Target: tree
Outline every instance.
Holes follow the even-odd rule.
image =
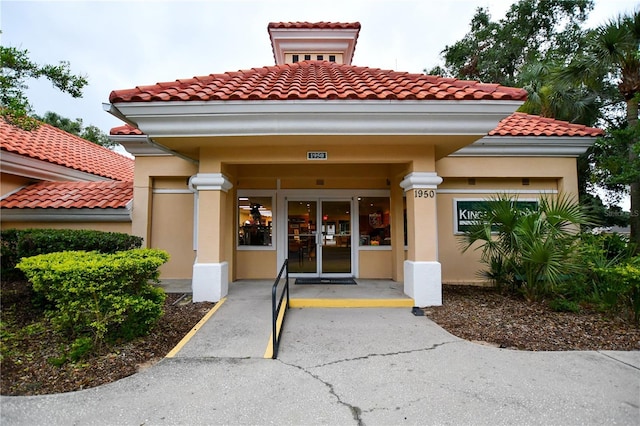
[[[470,32],[461,40],[450,46],[446,46],[442,53],[444,57],[446,74],[459,78],[465,78],[510,86],[523,87],[520,75],[525,65],[542,62],[549,63],[562,62],[573,57],[579,51],[584,34],[580,27],[593,7],[593,0],[521,0],[511,6],[504,19],[493,23],[487,9],[478,8],[472,20]]]
[[[592,32],[584,53],[573,60],[559,75],[559,79],[579,81],[596,93],[603,87],[614,84],[618,90],[618,101],[623,102],[624,118],[621,124],[608,132],[606,137],[599,140],[591,154],[596,182],[606,188],[619,193],[628,188],[631,201],[630,220],[632,241],[640,245],[640,133],[638,121],[640,94],[640,9],[628,15],[621,15]],[[614,101],[611,106],[614,111],[616,106]]]
[[[86,77],[71,74],[69,62],[62,61],[57,65],[40,65],[31,61],[28,56],[28,50],[22,50],[12,47],[0,46],[0,62],[1,66],[0,77],[0,115],[9,122],[27,129],[37,127],[37,121],[28,116],[33,111],[25,92],[28,87],[26,83],[27,79],[44,77],[51,81],[54,86],[63,92],[70,94],[73,98],[82,97],[82,90],[88,83]]]
[[[116,145],[111,139],[97,127],[92,125],[84,127],[82,118],[76,118],[75,121],[65,117],[63,117],[54,112],[48,111],[41,117],[34,115],[36,119],[92,142],[105,147],[110,148]]]

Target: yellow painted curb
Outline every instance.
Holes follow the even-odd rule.
[[[209,319],[220,307],[226,300],[226,298],[223,298],[219,301],[215,305],[183,338],[164,358],[173,358],[188,342],[195,334]]]
[[[376,308],[399,307],[411,307],[415,306],[413,299],[290,299],[290,308]]]
[[[280,308],[280,309],[276,323],[276,329],[277,337],[279,337],[281,330],[285,312],[286,310],[286,306],[284,302]],[[263,357],[270,360],[273,356],[274,347],[273,349],[273,330],[269,336],[269,340]]]

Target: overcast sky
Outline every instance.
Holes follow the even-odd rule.
[[[40,64],[57,64],[60,60],[70,61],[73,74],[87,75],[89,82],[81,99],[75,99],[54,89],[47,80],[29,80],[28,96],[37,115],[51,110],[67,118],[82,118],[85,125],[95,125],[105,132],[124,123],[102,110],[111,91],[201,75],[273,65],[274,61],[266,26],[271,21],[321,21],[360,22],[362,26],[356,47],[353,64],[358,65],[418,73],[441,63],[440,52],[447,46],[462,38],[468,31],[470,21],[477,7],[487,7],[494,20],[502,18],[513,0],[395,0],[251,1],[247,0],[171,1],[24,1],[0,0],[1,45],[28,49],[30,59]],[[629,0],[598,0],[586,26],[594,28],[621,13],[630,13],[639,2]]]

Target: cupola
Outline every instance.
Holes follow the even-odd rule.
[[[350,65],[352,61],[360,27],[360,22],[348,23],[319,22],[315,23],[305,22],[273,22],[268,24],[268,29],[274,54],[276,65],[306,61],[326,61]]]

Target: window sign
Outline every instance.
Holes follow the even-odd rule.
[[[473,224],[482,219],[489,206],[492,201],[484,199],[482,200],[474,200],[467,199],[463,200],[454,200],[454,233],[459,234],[468,231]],[[518,200],[516,203],[516,207],[521,210],[528,209],[538,209],[538,201],[532,200]]]

